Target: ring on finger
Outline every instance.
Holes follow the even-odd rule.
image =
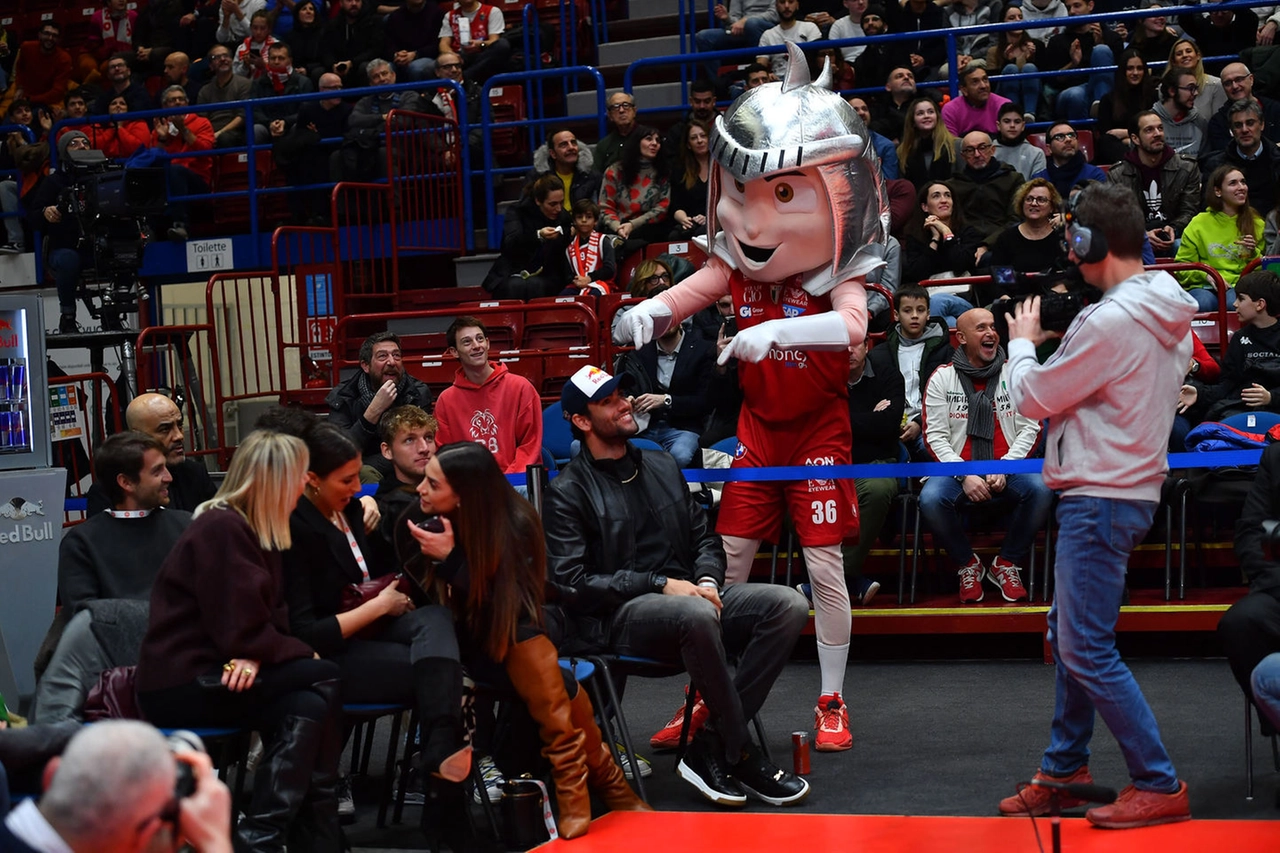
[[[249,667],[244,667],[240,670],[242,674],[251,676],[254,674],[254,670]]]

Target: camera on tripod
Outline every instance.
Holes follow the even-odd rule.
[[[1011,299],[996,301],[991,310],[1003,323],[1013,315],[1018,304],[1035,296],[1040,296],[1040,327],[1046,331],[1065,332],[1080,311],[1101,299],[1102,291],[1084,281],[1079,268],[1073,265],[1052,267],[1037,273],[1022,273],[1008,267],[993,267],[991,271],[993,283],[1005,287]]]

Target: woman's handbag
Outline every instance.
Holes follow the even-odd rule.
[[[339,612],[346,612],[355,609],[379,595],[384,589],[394,583],[399,591],[407,596],[411,596],[412,586],[408,577],[402,573],[391,573],[356,584],[351,584],[344,588],[341,595]]]

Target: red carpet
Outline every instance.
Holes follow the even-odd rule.
[[[737,853],[789,853],[796,850],[913,853],[917,851],[1038,851],[1029,819],[990,817],[923,817],[791,814],[781,810],[766,814],[691,813],[685,812],[611,813],[593,822],[589,835],[568,841],[562,839],[535,848],[548,853],[625,853],[629,851],[663,853],[730,851]],[[1280,821],[1196,821],[1134,830],[1110,831],[1092,828],[1083,818],[1065,818],[1062,823],[1063,853],[1205,853],[1209,851],[1280,851]],[[1045,853],[1051,850],[1050,824],[1047,818],[1036,820]]]

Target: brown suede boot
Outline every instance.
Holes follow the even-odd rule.
[[[654,811],[651,807],[639,798],[634,792],[608,746],[604,744],[600,730],[596,722],[593,707],[586,690],[580,687],[577,694],[571,701],[572,722],[585,734],[585,752],[588,770],[588,782],[591,789],[600,796],[611,811]]]
[[[563,837],[572,838],[586,834],[591,820],[590,802],[587,786],[588,768],[584,746],[586,737],[582,729],[575,726],[555,647],[545,635],[511,645],[503,665],[516,691],[525,703],[531,716],[538,725],[543,745],[542,754],[551,764],[559,812],[558,830]]]

